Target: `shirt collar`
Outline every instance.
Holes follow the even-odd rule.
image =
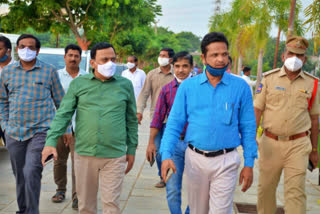
[[[228,85],[230,81],[230,75],[232,75],[226,72],[225,71],[222,77],[220,82],[226,85]],[[206,82],[208,82],[208,78],[206,74],[206,71],[203,72],[199,75],[201,75],[200,78],[200,84],[202,84]]]
[[[172,87],[178,87],[179,85],[178,81],[177,81],[175,77],[174,80],[173,79],[170,83]]]
[[[37,58],[36,57],[36,62],[30,70],[29,68],[30,71],[36,68],[40,68],[41,63],[39,59]],[[15,68],[20,67],[22,70],[23,68],[21,64],[21,61],[19,61],[21,60],[17,61],[15,67],[17,67]]]
[[[101,80],[97,78],[96,78],[93,72],[91,72],[88,74],[88,78],[92,80],[95,79],[99,80],[100,82]],[[102,82],[108,82],[112,80],[118,80],[119,77],[117,75],[113,75],[115,76],[111,76],[113,77],[108,80],[104,81]]]
[[[280,70],[279,77],[287,76],[287,74],[283,65]],[[295,79],[299,77],[299,76],[305,79],[306,77],[306,76],[302,70],[301,70],[297,77]]]
[[[171,66],[170,71],[168,74],[173,74],[173,67],[174,66],[170,65]],[[160,67],[158,67],[157,70],[158,73],[163,73]]]
[[[78,77],[86,74],[86,73],[83,69],[79,68],[79,71],[77,76],[75,77]],[[62,70],[61,68],[63,75],[67,76],[71,76],[70,75],[67,71],[65,66]]]

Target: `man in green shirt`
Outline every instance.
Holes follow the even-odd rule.
[[[91,50],[91,58],[90,63],[93,68],[93,73],[81,76],[73,80],[70,85],[67,93],[66,93],[47,134],[46,144],[42,153],[42,163],[44,164],[48,156],[52,154],[56,160],[57,157],[56,146],[58,138],[65,133],[65,131],[70,122],[75,110],[77,110],[75,135],[76,139],[75,150],[75,171],[77,183],[76,186],[79,203],[79,214],[93,214],[97,213],[97,193],[99,188],[101,193],[101,197],[103,208],[103,213],[109,213],[116,214],[120,213],[119,204],[120,196],[124,175],[130,171],[134,162],[136,149],[138,141],[138,121],[136,115],[136,106],[133,86],[129,80],[120,76],[114,76],[116,68],[116,54],[112,45],[104,42],[95,44]]]

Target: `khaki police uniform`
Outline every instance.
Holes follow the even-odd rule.
[[[306,212],[305,178],[309,155],[312,149],[310,137],[311,120],[310,115],[318,115],[320,112],[319,97],[318,92],[316,96],[310,111],[308,111],[309,101],[311,99],[315,81],[315,77],[305,72],[301,71],[297,77],[293,80],[289,79],[283,67],[265,73],[260,86],[258,88],[254,103],[254,107],[263,111],[263,126],[264,132],[262,136],[259,140],[259,174],[258,197],[258,214],[274,214],[276,210],[276,190],[282,171],[284,172],[284,184],[285,212],[291,214],[301,214]],[[302,37],[294,37],[294,40],[287,40],[287,49],[292,52],[296,53],[306,49],[299,47],[305,45],[306,48],[308,45]]]

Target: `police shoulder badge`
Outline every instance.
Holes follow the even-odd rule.
[[[263,84],[261,82],[260,84],[256,91],[257,94],[261,92],[262,90]]]

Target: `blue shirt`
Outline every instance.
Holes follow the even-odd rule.
[[[232,74],[225,73],[220,81],[215,88],[209,83],[206,72],[191,78],[186,80],[180,85],[176,95],[174,103],[169,116],[164,134],[162,139],[160,152],[163,160],[170,159],[175,149],[176,144],[185,125],[188,121],[188,127],[186,132],[185,141],[199,149],[209,151],[214,151],[229,148],[233,148],[237,147],[241,144],[244,151],[245,166],[253,167],[255,158],[257,157],[257,145],[255,140],[256,130],[256,125],[251,92],[247,83],[242,79]]]

